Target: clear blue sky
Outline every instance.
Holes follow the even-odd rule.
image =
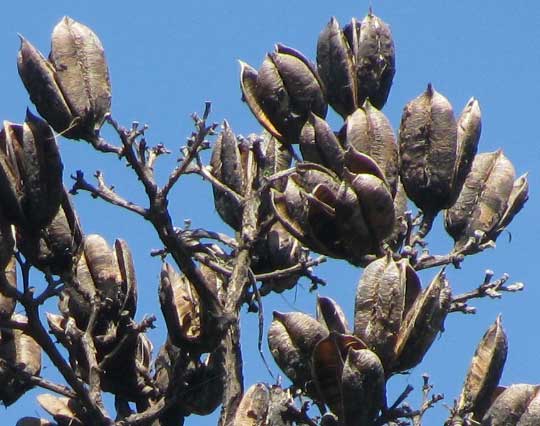
[[[389,401],[409,383],[417,387],[411,402],[418,396],[423,372],[430,373],[436,392],[444,393],[449,406],[457,396],[476,343],[499,312],[503,312],[503,324],[509,335],[510,350],[502,383],[540,383],[540,344],[536,330],[539,319],[540,288],[538,282],[537,242],[540,238],[538,187],[540,97],[538,41],[540,37],[540,4],[533,2],[438,2],[426,1],[406,2],[372,1],[374,12],[392,26],[397,54],[397,73],[385,111],[396,130],[404,104],[422,92],[429,81],[451,101],[457,114],[472,95],[480,100],[484,122],[479,151],[492,151],[502,147],[520,173],[530,171],[530,201],[508,230],[499,239],[497,248],[466,260],[461,271],[448,272],[455,294],[475,287],[482,281],[485,269],[492,268],[497,276],[507,271],[513,280],[527,284],[524,293],[507,295],[500,301],[480,301],[476,316],[451,315],[446,324],[446,332],[435,343],[424,363],[405,377],[389,382]],[[238,58],[257,67],[277,41],[295,47],[314,60],[317,35],[333,15],[344,25],[352,16],[364,17],[370,4],[366,1],[333,2],[276,0],[264,2],[239,1],[140,1],[120,2],[96,0],[86,2],[29,0],[22,3],[5,1],[0,36],[0,119],[21,122],[30,103],[15,69],[19,32],[47,54],[51,29],[64,14],[93,27],[103,42],[110,67],[113,89],[113,116],[126,126],[134,120],[149,124],[148,140],[152,143],[165,143],[175,154],[191,131],[190,112],[201,111],[205,99],[213,101],[213,121],[227,119],[235,132],[244,134],[259,131],[258,125],[240,99]],[[146,313],[159,313],[157,286],[160,264],[148,256],[151,249],[160,248],[147,223],[82,194],[75,199],[85,233],[101,233],[112,243],[115,237],[125,238],[134,251],[140,292],[139,319]],[[90,177],[97,168],[103,171],[108,182],[133,201],[145,200],[130,171],[114,158],[95,154],[87,144],[60,139],[68,186],[70,174],[80,168]],[[189,177],[173,195],[172,211],[179,225],[189,217],[195,226],[226,230],[216,219],[209,188]],[[353,293],[361,271],[339,262],[331,262],[316,271],[330,283],[319,292],[338,299],[352,320]],[[246,384],[272,380],[263,367],[256,350],[257,317],[250,315],[245,318],[243,329]],[[304,286],[283,295],[267,298],[264,305],[267,318],[273,309],[314,312],[314,297]],[[39,391],[33,391],[8,410],[0,410],[0,423],[12,426],[22,415],[44,415],[34,400]],[[434,253],[444,253],[451,245],[438,220],[430,238]],[[426,416],[425,425],[442,424],[447,412],[441,403]],[[156,352],[163,340],[164,323],[159,318],[159,330],[152,333]],[[157,164],[163,178],[174,164],[174,156]],[[215,415],[205,419],[188,419],[188,424],[215,424]],[[421,275],[425,284],[437,271],[433,270]],[[44,374],[55,378],[47,359]],[[36,287],[42,284],[39,274],[34,275]]]

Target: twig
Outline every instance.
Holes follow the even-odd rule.
[[[32,384],[70,398],[76,398],[79,396],[69,388],[63,385],[58,384],[50,381],[40,376],[30,374],[22,368],[18,366],[12,364],[1,358],[0,359],[0,367],[3,369],[9,369],[15,374],[19,376],[24,380]]]
[[[133,212],[145,218],[148,216],[148,210],[125,199],[120,196],[111,188],[106,185],[104,179],[102,172],[96,171],[95,176],[98,183],[97,187],[91,184],[85,179],[82,171],[78,170],[75,176],[71,176],[75,181],[69,193],[76,194],[79,189],[90,193],[92,197],[101,199],[109,203]]]
[[[304,424],[310,426],[318,426],[318,424],[308,416],[307,412],[309,408],[309,404],[307,401],[303,404],[301,409],[299,409],[291,402],[289,402],[286,407],[287,409],[287,415],[290,416],[293,421],[298,424]]]
[[[525,286],[521,283],[517,282],[506,286],[505,283],[509,280],[509,275],[505,273],[502,277],[492,282],[494,272],[490,270],[487,270],[482,284],[475,289],[471,291],[463,293],[454,297],[450,308],[450,312],[475,313],[476,309],[467,305],[469,300],[487,297],[494,298],[498,298],[502,297],[502,292],[514,292],[521,291]]]
[[[161,190],[161,196],[166,197],[181,176],[187,171],[190,164],[196,159],[201,148],[206,141],[207,136],[215,134],[215,130],[218,124],[214,123],[209,126],[206,125],[206,121],[211,111],[211,102],[206,102],[202,119],[195,114],[192,117],[195,122],[196,131],[193,134],[188,141],[188,145],[186,149],[187,154],[179,166],[176,167],[171,173],[166,183]]]

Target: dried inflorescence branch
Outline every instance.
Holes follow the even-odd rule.
[[[450,101],[431,87],[405,106],[397,138],[383,109],[395,74],[395,50],[390,27],[371,12],[361,21],[354,19],[342,29],[333,17],[318,37],[316,65],[296,49],[279,44],[264,60],[258,71],[241,61],[240,85],[245,102],[265,130],[247,137],[236,135],[227,121],[209,124],[210,103],[206,102],[203,115],[192,114],[194,129],[163,186],[156,179],[157,158],[172,152],[162,144],[150,145],[146,127],[136,122],[126,129],[112,117],[109,72],[100,40],[87,26],[66,17],[54,28],[49,59],[22,37],[17,69],[43,121],[29,113],[24,124],[4,123],[0,138],[0,377],[8,386],[0,395],[7,406],[36,384],[62,396],[42,395],[37,400],[58,424],[139,425],[167,426],[182,423],[189,414],[207,415],[221,405],[221,425],[291,424],[365,426],[421,424],[424,413],[442,399],[424,375],[422,406],[413,410],[405,401],[412,390],[408,386],[389,408],[386,399],[389,378],[418,366],[442,329],[449,312],[474,313],[469,300],[523,289],[521,283],[506,285],[507,275],[496,281],[490,271],[477,289],[453,296],[443,267],[424,288],[416,272],[449,264],[459,268],[464,259],[491,246],[528,199],[527,175],[516,178],[514,167],[501,151],[477,154],[481,125],[480,103],[472,97],[456,120]],[[136,324],[137,288],[133,259],[127,243],[117,239],[113,248],[99,235],[85,235],[62,181],[62,164],[52,129],[67,138],[88,140],[97,151],[114,154],[131,168],[147,196],[147,205],[134,204],[107,183],[101,170],[95,173],[96,184],[87,181],[82,171],[75,172],[71,194],[81,191],[142,217],[152,225],[164,247],[152,254],[163,257],[159,298],[168,333],[155,358],[146,332],[156,320],[151,316]],[[365,268],[357,286],[352,330],[336,300],[318,297],[316,318],[299,312],[275,313],[267,337],[273,358],[292,382],[292,389],[258,383],[244,392],[240,316],[243,304],[262,315],[262,297],[294,288],[304,276],[316,287],[327,283],[312,271],[329,256]],[[537,386],[514,385],[499,393],[497,387],[506,355],[506,338],[499,318],[479,343],[460,396],[452,410],[450,424],[529,424],[539,421]],[[171,195],[186,174],[196,174],[211,185],[216,211],[235,235],[175,225],[168,207]],[[456,244],[447,255],[430,254],[427,238],[438,213],[444,212],[445,228]],[[45,352],[63,376],[67,386],[55,384],[40,376],[40,351]],[[48,327],[58,342],[54,342],[42,323],[39,309],[47,299],[58,297],[60,314],[47,313]],[[46,287],[39,295],[30,281],[32,267],[44,273]],[[118,147],[102,139],[99,130],[107,122],[119,137]],[[116,395],[116,420],[104,409],[103,391]],[[330,105],[344,120],[336,132],[325,119]],[[320,411],[320,418],[311,415],[306,401],[297,409],[294,397],[309,398]],[[44,420],[25,418],[19,424],[47,424]],[[18,303],[26,312],[25,318],[13,314]],[[408,199],[420,210],[415,215],[407,208]],[[22,286],[17,283],[16,264],[21,270]],[[209,165],[202,151],[212,148]],[[310,259],[309,250],[323,255]],[[58,345],[69,353],[65,360]],[[164,260],[170,256],[177,267]]]

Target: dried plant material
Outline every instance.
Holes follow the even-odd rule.
[[[20,419],[19,419],[16,424],[15,426],[55,426],[53,423],[45,419],[40,418],[28,417],[24,417]]]
[[[324,166],[331,170],[337,174],[341,174],[343,169],[344,155],[344,150],[339,141],[327,122],[315,114],[311,113],[301,130],[299,142],[300,149],[304,161],[316,163]]]
[[[294,49],[278,44],[276,47],[276,51],[268,54],[258,72],[246,64],[241,63],[241,87],[243,94],[243,99],[247,102],[250,109],[263,127],[282,142],[291,144],[297,143],[302,127],[306,121],[310,112],[324,118],[326,115],[327,107],[319,78],[314,66],[304,55]]]
[[[397,337],[405,315],[405,303],[408,277],[405,270],[393,260],[390,254],[372,262],[366,267],[357,287],[355,303],[354,334],[363,340],[380,358],[384,365],[390,365],[394,359],[394,348],[397,341]],[[410,273],[415,275],[414,270]]]
[[[161,307],[166,323],[168,332],[172,343],[181,346],[185,343],[193,343],[198,341],[201,337],[201,318],[199,298],[192,286],[185,276],[178,274],[170,264],[164,263],[162,268],[160,281],[159,294]]]
[[[301,260],[303,251],[302,247],[299,241],[288,232],[286,230],[281,223],[275,222],[264,237],[258,240],[254,248],[254,254],[252,265],[254,272],[258,274],[271,272],[286,269],[295,265]],[[260,289],[261,295],[265,295],[272,291],[280,293],[295,286],[301,276],[298,274],[290,274],[283,277],[269,279],[264,281]]]
[[[240,195],[244,193],[245,171],[236,137],[227,122],[225,121],[223,125],[223,130],[218,137],[214,146],[210,163],[214,176],[232,191]],[[213,186],[214,202],[217,211],[223,221],[234,229],[238,231],[241,226],[242,214],[243,208],[237,199],[233,197],[228,192]]]
[[[264,384],[258,383],[253,385],[244,393],[236,412],[233,423],[236,426],[262,426],[267,425],[267,416],[270,399],[270,395],[268,387]]]
[[[537,389],[533,397],[529,402],[525,411],[521,416],[516,426],[535,426],[540,424],[540,391]]]
[[[17,264],[15,256],[13,254],[11,259],[2,272],[0,271],[0,293],[0,319],[10,319],[15,310],[16,299],[8,294],[17,289]]]
[[[539,390],[538,386],[526,384],[515,384],[506,388],[495,400],[486,413],[482,420],[482,426],[513,426],[520,425],[520,419],[526,411],[529,405]],[[529,424],[537,424],[539,418],[536,418],[534,423]]]
[[[85,422],[79,417],[82,414],[83,410],[79,402],[74,399],[65,397],[59,397],[49,394],[41,394],[37,396],[38,404],[46,411],[61,425],[80,426],[84,426]]]
[[[50,127],[42,120],[27,112],[26,120],[22,125],[5,122],[0,135],[0,181],[2,188],[0,195],[3,201],[2,206],[2,214],[12,223],[26,227],[30,230],[38,231],[50,223],[58,211],[64,191],[62,181],[62,175],[63,167],[55,138]]]
[[[481,244],[491,241],[495,241],[498,236],[521,209],[528,198],[528,183],[525,175],[515,180],[515,170],[512,164],[501,151],[478,154],[475,158],[462,190],[455,204],[445,214],[445,228],[455,241],[454,251],[466,250],[470,252],[478,251]],[[476,243],[471,245],[470,240]]]
[[[71,201],[70,196],[65,189],[60,207],[49,225],[42,230],[29,230],[24,227],[17,227],[17,247],[34,266],[44,272],[50,271],[54,274],[61,275],[71,272],[81,253],[83,237],[82,231],[78,216]]]
[[[277,218],[288,231],[303,244],[312,250],[332,257],[345,259],[354,265],[366,265],[369,261],[369,255],[381,255],[380,243],[392,232],[395,223],[393,201],[379,166],[368,156],[350,149],[344,154],[345,166],[343,174],[343,180],[331,171],[320,165],[313,163],[301,163],[296,166],[296,171],[289,177],[284,192],[273,190],[272,195],[273,208]]]
[[[355,18],[342,30],[334,17],[323,30],[319,36],[317,47],[317,58],[318,70],[323,81],[327,98],[331,106],[344,118],[351,114],[369,98],[371,102],[377,109],[381,109],[386,102],[395,72],[395,52],[391,32],[387,24],[370,12],[360,23]]]
[[[0,399],[7,407],[15,402],[26,392],[34,386],[27,381],[20,377],[13,368],[20,368],[26,373],[32,375],[39,375],[41,368],[41,348],[32,337],[18,329],[2,329],[0,337],[0,358],[9,365],[0,367],[0,382],[2,385],[0,389]],[[15,313],[12,317],[13,320],[23,323],[27,322],[27,318]]]
[[[359,350],[367,348],[361,340],[354,336],[340,334],[332,331],[328,336],[318,342],[313,351],[312,360],[312,374],[319,396],[338,418],[343,419],[344,412],[341,383],[342,385],[342,375],[345,361],[348,351],[355,349]]]
[[[454,174],[457,152],[457,129],[452,107],[447,99],[428,85],[427,90],[421,95],[407,104],[402,116],[399,134],[399,148],[401,161],[400,168],[401,179],[408,196],[426,216],[433,217],[442,209],[450,207],[457,195],[453,190]]]
[[[325,325],[329,332],[333,331],[342,334],[350,334],[349,328],[345,314],[342,309],[337,303],[336,301],[328,297],[318,296],[317,299],[317,320],[321,323]]]
[[[398,172],[398,148],[392,127],[386,116],[372,105],[367,99],[362,106],[355,110],[352,114],[348,116],[346,121],[340,132],[340,138],[345,147],[352,147],[357,151],[361,152],[371,157],[377,164],[383,173],[391,193],[394,198],[397,190]]]
[[[64,17],[55,27],[52,34],[51,50],[48,61],[28,42],[22,37],[18,60],[19,73],[32,101],[40,113],[56,131],[69,138],[97,141],[99,130],[111,106],[111,89],[108,69],[102,44],[94,32],[84,25],[68,17]]]
[[[474,419],[481,420],[492,401],[492,396],[499,382],[504,366],[506,358],[508,346],[506,336],[501,324],[501,319],[500,315],[492,326],[487,330],[479,344],[472,359],[456,408],[458,413],[462,415],[472,413]]]
[[[348,351],[343,367],[341,382],[341,390],[343,403],[344,417],[344,424],[348,426],[373,424],[381,408],[385,407],[386,399],[385,374],[384,369],[378,356],[372,351],[365,349],[355,349],[351,347]]]
[[[388,369],[387,373],[407,370],[412,368],[420,363],[439,332],[443,331],[443,325],[451,303],[451,290],[448,281],[445,276],[444,271],[440,271],[425,290],[419,295],[407,314],[403,322],[399,332],[395,348],[395,365]]]
[[[479,102],[474,98],[470,98],[457,121],[457,159],[454,174],[454,182],[453,186],[456,197],[462,189],[464,182],[472,167],[472,163],[476,155],[481,132],[481,112]]]
[[[137,283],[132,255],[128,245],[124,240],[116,239],[114,246],[114,252],[116,263],[117,263],[121,278],[120,299],[121,301],[120,312],[127,311],[130,317],[134,319],[137,306]]]
[[[279,367],[296,386],[300,388],[304,388],[305,384],[311,380],[311,357],[316,344],[328,334],[328,332],[323,325],[313,318],[308,315],[298,312],[287,313],[273,312],[274,318],[268,332],[268,344],[273,357]]]

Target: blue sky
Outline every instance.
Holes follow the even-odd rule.
[[[502,383],[540,383],[540,346],[535,329],[539,319],[538,261],[535,250],[540,233],[537,193],[540,152],[538,131],[540,90],[538,75],[540,56],[536,44],[540,37],[540,5],[533,2],[400,2],[372,1],[374,12],[392,26],[396,49],[396,77],[385,111],[396,130],[404,105],[423,91],[429,82],[450,100],[457,115],[472,95],[479,99],[484,119],[479,151],[492,151],[501,147],[514,164],[518,173],[530,172],[530,201],[508,230],[499,237],[497,248],[466,260],[461,271],[448,271],[455,294],[474,288],[483,280],[484,270],[493,269],[497,277],[508,271],[512,280],[526,283],[525,292],[505,295],[502,300],[478,301],[476,316],[451,315],[446,323],[446,330],[421,365],[408,375],[389,382],[389,401],[409,383],[416,387],[411,402],[419,395],[422,372],[430,373],[436,392],[444,393],[449,406],[457,396],[476,343],[500,311],[509,337],[510,349]],[[0,119],[21,122],[29,100],[16,72],[17,32],[48,54],[51,29],[64,14],[93,27],[105,46],[113,85],[113,117],[126,126],[134,120],[150,125],[147,136],[150,143],[163,143],[176,154],[191,131],[190,113],[201,110],[206,99],[213,102],[212,120],[219,122],[226,118],[236,133],[247,134],[260,131],[257,123],[240,99],[238,58],[257,68],[277,41],[292,46],[314,60],[317,35],[333,15],[344,25],[352,16],[363,18],[370,4],[365,1],[336,2],[275,0],[271,2],[231,1],[132,1],[128,3],[97,0],[85,2],[28,0],[22,4],[9,2],[3,6],[4,17],[0,31]],[[145,222],[82,194],[75,199],[85,233],[101,233],[112,243],[117,236],[126,239],[134,252],[140,292],[139,319],[146,313],[159,313],[157,290],[160,263],[147,254],[160,245]],[[145,200],[130,171],[112,156],[96,155],[87,144],[60,139],[67,183],[74,170],[81,169],[90,177],[97,168],[103,171],[108,182],[133,201]],[[216,219],[209,187],[192,177],[183,179],[172,197],[171,210],[179,226],[189,217],[195,226],[227,231]],[[319,292],[339,300],[352,321],[353,293],[361,271],[336,261],[327,263],[316,272],[330,283]],[[272,382],[257,354],[257,317],[248,314],[243,323],[246,386],[258,381]],[[304,282],[297,290],[264,299],[267,322],[272,310],[314,312],[314,295],[308,293]],[[44,415],[35,402],[35,390],[7,410],[0,410],[2,424],[12,425],[22,415]],[[434,253],[447,252],[452,244],[438,220],[429,239]],[[425,424],[442,424],[447,411],[441,403],[426,416]],[[151,334],[156,352],[163,340],[164,324],[160,317],[157,330]],[[162,180],[174,165],[175,156],[157,162]],[[215,415],[205,419],[187,419],[188,423],[215,424]],[[47,360],[44,375],[57,378]],[[422,274],[423,282],[429,282],[436,269]],[[39,274],[34,274],[35,286],[43,284]],[[105,135],[113,138],[112,132],[105,130]]]

